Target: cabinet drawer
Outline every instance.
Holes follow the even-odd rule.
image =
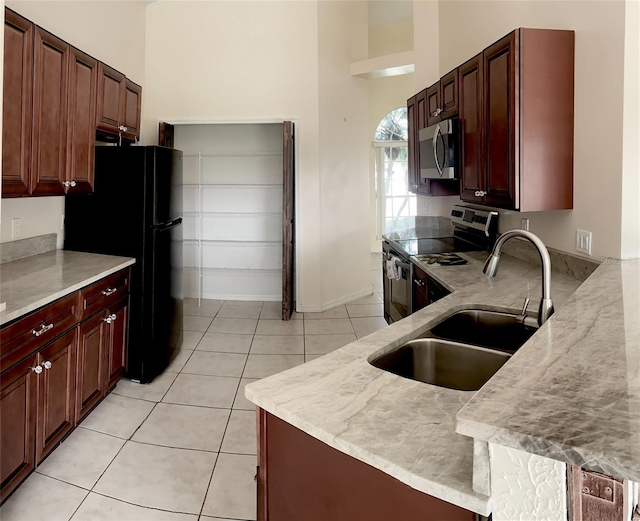
[[[96,312],[101,310],[122,297],[128,293],[129,279],[129,270],[125,269],[82,289],[80,292],[81,321],[91,316]]]
[[[79,319],[78,300],[78,293],[74,292],[22,318],[3,328],[0,333],[0,371],[5,370],[25,357],[42,347],[47,343],[77,324]]]

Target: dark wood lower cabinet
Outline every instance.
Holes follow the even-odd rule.
[[[478,518],[474,513],[415,490],[383,472],[332,448],[263,410],[258,409],[259,448],[258,453],[258,521],[289,521],[299,519],[306,521],[474,521]]]
[[[99,402],[104,395],[106,389],[104,375],[105,351],[108,347],[108,327],[104,313],[99,313],[83,323],[80,328],[77,362],[77,372],[76,411],[78,423]]]
[[[35,467],[35,454],[33,450],[35,433],[36,415],[35,409],[37,374],[32,370],[36,365],[37,356],[33,355],[2,374],[0,380],[0,502],[4,500]]]
[[[36,444],[36,459],[38,463],[75,427],[75,376],[77,333],[77,327],[70,331],[44,348],[38,355],[37,364],[44,369],[38,376]]]
[[[128,299],[120,301],[108,310],[111,316],[114,316],[110,325],[108,347],[106,351],[107,358],[106,367],[107,371],[106,386],[107,391],[114,387],[123,374],[126,362],[126,354],[128,323]]]

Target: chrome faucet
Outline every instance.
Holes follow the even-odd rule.
[[[483,269],[483,273],[490,277],[495,277],[497,270],[502,247],[506,241],[514,237],[522,237],[528,240],[534,244],[538,250],[542,261],[542,297],[539,308],[537,322],[540,327],[554,312],[553,302],[550,296],[551,264],[549,253],[546,247],[539,237],[528,231],[519,229],[515,229],[503,233],[497,240],[490,255],[487,260]],[[523,309],[524,316],[528,302],[528,298]]]

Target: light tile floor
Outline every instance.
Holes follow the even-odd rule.
[[[255,520],[256,506],[254,477],[256,468],[255,408],[244,396],[244,386],[248,383],[317,358],[385,326],[382,308],[381,254],[371,253],[372,295],[322,313],[296,314],[290,322],[280,321],[280,302],[203,301],[201,306],[190,300],[185,303],[185,336],[181,351],[164,373],[147,386],[121,380],[115,389],[25,482],[0,509],[1,521],[160,521]]]

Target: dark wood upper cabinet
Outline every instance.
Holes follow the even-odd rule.
[[[36,366],[36,355],[32,355],[2,374],[0,389],[0,445],[2,449],[0,453],[0,502],[4,500],[26,477],[35,467],[35,453],[34,449],[36,421],[36,383],[37,375],[32,368]]]
[[[73,428],[75,424],[75,379],[77,327],[67,333],[50,344],[39,352],[37,364],[44,369],[38,378],[38,393],[36,441],[36,461],[40,462]]]
[[[408,174],[409,192],[417,193],[419,181],[418,154],[416,147],[417,147],[418,141],[417,130],[416,95],[407,100],[407,114],[408,136]]]
[[[483,148],[483,69],[482,54],[480,54],[459,67],[459,103],[460,151],[459,172],[461,180],[461,198],[467,201],[481,203],[483,198],[476,193],[484,189]]]
[[[574,64],[574,31],[534,29],[518,29],[484,50],[480,65],[475,57],[460,68],[460,119],[462,131],[461,160],[461,198],[466,201],[524,212],[569,209],[573,208]],[[477,111],[476,104],[481,94],[482,112]],[[477,88],[481,80],[482,94]]]
[[[2,144],[2,197],[28,196],[30,192],[30,182],[33,77],[33,49],[35,25],[11,10],[6,8],[4,30],[3,125]]]
[[[458,87],[459,73],[458,69],[455,69],[441,78],[440,85],[441,107],[442,111],[440,115],[442,119],[447,119],[458,115],[458,109],[459,89]]]
[[[128,79],[125,79],[124,112],[122,120],[126,130],[123,131],[123,137],[134,140],[139,139],[140,133],[141,111],[141,99],[142,87],[134,83]]]
[[[121,121],[125,99],[125,76],[121,73],[101,62],[98,64],[98,96],[96,129],[102,131],[117,135],[120,131]]]
[[[72,46],[70,50],[71,60],[69,78],[68,116],[67,165],[66,187],[67,193],[92,192],[94,180],[94,157],[96,126],[97,94],[98,78],[98,61]]]
[[[96,127],[101,136],[111,140],[120,135],[123,139],[132,141],[139,138],[140,134],[142,87],[129,80],[121,73],[101,62],[98,67],[98,95]]]
[[[438,123],[442,119],[441,114],[442,110],[440,82],[439,82],[426,89],[426,112],[425,116],[426,118],[424,126],[422,128]]]
[[[517,33],[513,32],[488,48],[483,52],[484,84],[484,103],[485,119],[484,126],[486,139],[485,162],[485,180],[486,192],[482,203],[492,206],[507,208],[517,208],[516,199],[516,166],[515,162],[516,150],[516,99],[518,95],[518,77],[516,73]]]
[[[70,49],[68,44],[51,34],[36,26],[34,42],[34,77],[33,100],[32,154],[31,175],[32,181],[31,194],[36,195],[64,195],[64,182],[66,177],[67,117],[69,61]]]

